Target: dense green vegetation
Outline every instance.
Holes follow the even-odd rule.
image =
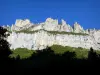
[[[23,58],[27,58],[31,56],[33,52],[34,53],[36,51],[32,50],[29,50],[25,48],[18,48],[14,50],[12,50],[13,52],[10,56],[10,57],[14,57],[15,58],[19,55],[21,59]]]
[[[86,49],[81,48],[77,48],[66,46],[65,47],[57,45],[54,45],[51,47],[52,51],[53,49],[55,53],[62,54],[68,51],[71,52],[75,52],[76,54],[76,58],[87,58],[88,54],[88,50]]]
[[[79,47],[79,48],[70,47],[66,46],[65,47],[58,45],[54,45],[52,46],[51,47],[51,48],[54,52],[56,54],[62,54],[69,51],[70,52],[75,52],[76,54],[76,58],[87,58],[88,56],[88,52],[89,50],[88,49],[84,49]],[[18,48],[14,50],[11,50],[14,52],[9,56],[11,57],[15,57],[15,58],[19,55],[21,59],[30,57],[32,54],[33,53],[37,52],[34,50],[30,50],[23,48]],[[99,53],[100,55],[100,51],[96,51],[98,55]]]
[[[79,48],[81,47],[77,48],[69,47],[68,46],[64,47],[59,45],[54,45],[50,47],[46,47],[48,48],[42,50],[38,50],[34,51],[35,50],[30,50],[23,48],[19,48],[15,50],[10,50],[8,42],[4,39],[3,38],[7,36],[9,36],[4,33],[8,30],[6,30],[1,27],[0,28],[0,72],[4,74],[4,73],[7,74],[11,74],[13,73],[18,75],[23,74],[27,74],[29,75],[29,73],[32,74],[35,72],[37,73],[35,74],[40,73],[46,72],[51,73],[53,68],[55,70],[52,72],[56,71],[56,73],[61,72],[62,69],[65,69],[66,74],[68,74],[68,72],[78,72],[79,70],[83,71],[83,70],[87,69],[87,71],[91,69],[94,71],[93,69],[97,69],[95,68],[100,67],[100,51],[96,51],[96,52],[91,48],[87,50],[88,49]],[[64,72],[63,70],[62,74]],[[35,70],[37,69],[38,71]]]

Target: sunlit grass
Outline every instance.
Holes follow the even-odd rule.
[[[15,58],[19,55],[21,59],[30,57],[35,51],[33,50],[29,50],[25,48],[18,48],[14,50],[11,51],[13,52],[10,56],[10,57],[14,57]]]
[[[76,58],[87,58],[88,54],[88,50],[86,49],[81,48],[77,48],[66,46],[65,47],[58,45],[54,45],[51,47],[52,51],[53,49],[55,53],[59,54],[63,54],[63,53],[68,51],[71,52],[75,52],[76,54]]]
[[[51,45],[51,50],[53,50],[55,54],[61,54],[59,55],[63,54],[68,51],[71,52],[75,52],[76,56],[76,58],[87,58],[88,56],[88,52],[89,50],[88,49],[78,48],[71,47],[67,46],[64,47],[59,45],[53,45],[52,47]],[[30,56],[37,51],[33,50],[29,50],[25,48],[18,48],[14,50],[12,50],[13,52],[10,56],[10,57],[14,57],[15,58],[19,55],[21,59],[30,57]],[[100,55],[100,51],[96,51],[98,55],[99,53]]]

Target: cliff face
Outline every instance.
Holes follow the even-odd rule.
[[[92,47],[96,50],[100,50],[100,30],[90,29],[88,29],[84,30],[82,26],[81,28],[81,25],[76,22],[74,24],[72,28],[69,24],[67,24],[62,18],[61,23],[62,24],[59,24],[57,19],[47,18],[45,22],[40,23],[36,24],[31,23],[30,20],[26,19],[25,20],[17,19],[15,23],[16,24],[14,24],[10,27],[9,25],[5,26],[2,26],[7,29],[9,29],[7,30],[13,33],[10,33],[10,36],[8,36],[7,40],[11,45],[10,49],[22,48],[26,48],[34,50],[40,49],[39,50],[46,48],[47,46],[51,46],[55,44],[64,46],[79,47],[90,49],[88,48]],[[75,33],[75,34],[59,34],[59,33],[60,32],[73,33]],[[79,35],[81,34],[75,35],[76,33],[78,33],[87,34],[89,35]],[[51,32],[49,31],[56,32],[54,31],[58,32],[58,33],[56,34],[49,33]],[[21,32],[22,33],[17,33],[17,32]],[[34,33],[32,32],[37,31]],[[29,33],[26,33],[27,32]]]
[[[93,32],[89,35],[82,35],[66,34],[53,34],[43,30],[39,30],[39,31],[32,34],[22,33],[17,33],[13,32],[9,35],[11,36],[8,36],[7,40],[11,45],[10,49],[11,47],[11,49],[22,48],[26,48],[34,50],[40,49],[39,50],[46,48],[47,46],[51,46],[55,44],[64,46],[79,47],[90,49],[88,48],[92,47],[96,50],[100,50],[100,38],[99,34],[100,36],[100,31],[94,32]]]

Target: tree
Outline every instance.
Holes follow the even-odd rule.
[[[94,51],[92,47],[91,47],[89,52],[88,53],[88,59],[91,61],[96,61],[97,57],[97,55],[95,51]]]
[[[4,29],[3,27],[0,27],[0,58],[7,58],[11,53],[9,46],[10,46],[8,42],[7,43],[6,39],[8,35],[6,34],[7,30],[8,29]]]

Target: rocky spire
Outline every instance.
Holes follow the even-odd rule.
[[[86,33],[95,32],[96,30],[95,29],[93,30],[88,31],[90,30],[84,30],[83,27],[79,26],[81,25],[76,22],[74,23],[74,27],[73,28],[68,24],[67,24],[65,20],[62,19],[61,22],[63,23],[59,24],[58,25],[58,20],[57,19],[47,18],[45,22],[36,24],[31,23],[29,19],[23,19],[25,20],[19,19],[17,19],[15,23],[16,24],[13,24],[10,28],[9,24],[8,26],[4,26],[4,28],[7,28],[12,31],[15,30],[13,31],[17,31],[25,29],[29,29],[30,31],[34,30],[38,30],[43,29],[49,31],[64,31],[69,32],[82,33]]]
[[[85,32],[83,28],[83,27],[80,26],[80,23],[79,25],[76,21],[74,24],[74,32],[77,33],[84,33]]]
[[[73,28],[68,24],[68,26],[69,32],[73,32]]]
[[[61,27],[61,31],[72,32],[73,31],[72,27],[68,24],[65,23],[67,22],[62,19],[61,21],[62,23]]]
[[[62,18],[61,23],[62,21],[62,25],[66,25],[66,20],[65,22]]]
[[[89,30],[87,28],[85,31],[86,34],[89,34]]]

